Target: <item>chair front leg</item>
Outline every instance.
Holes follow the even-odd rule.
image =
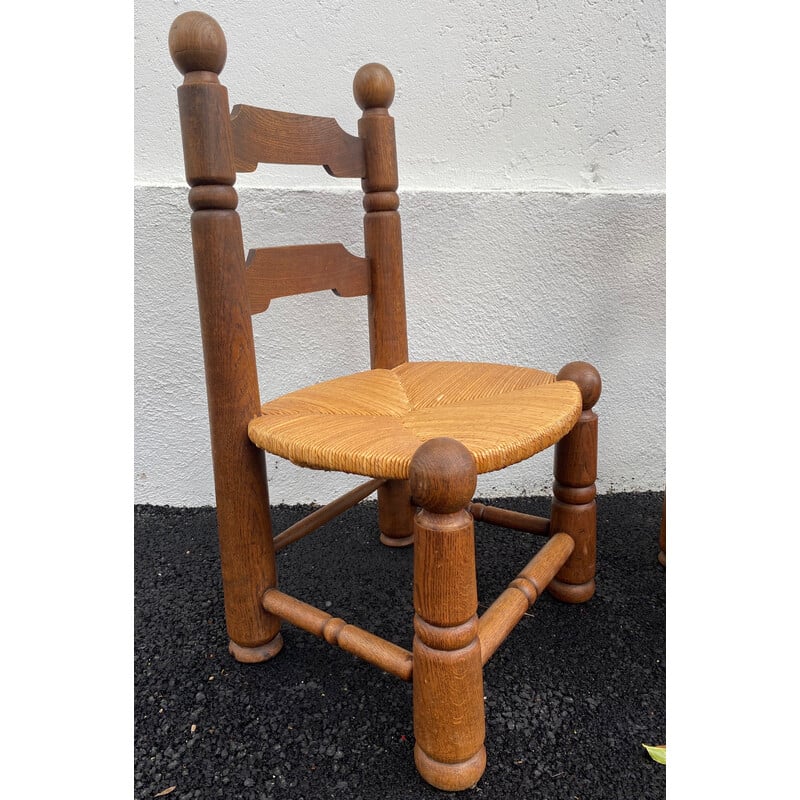
[[[414,583],[413,706],[416,766],[421,776],[434,787],[449,791],[467,789],[478,781],[486,767],[485,727],[481,651],[478,635],[477,598],[473,519],[465,509],[475,491],[476,471],[473,457],[460,443],[452,439],[440,438],[425,443],[416,452],[411,464],[410,485],[415,504],[420,507],[414,519]]]
[[[555,445],[553,495],[550,527],[551,533],[565,532],[575,540],[575,547],[571,556],[548,587],[551,594],[562,602],[577,603],[588,601],[595,593],[596,549],[596,519],[597,429],[598,418],[592,409],[599,398],[602,386],[599,372],[587,362],[572,362],[561,369],[557,376],[558,380],[571,380],[577,384],[582,394],[583,406],[580,418],[570,433]]]

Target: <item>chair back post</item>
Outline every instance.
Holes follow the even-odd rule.
[[[251,317],[246,290],[244,252],[237,194],[233,187],[236,178],[227,90],[218,79],[228,54],[224,34],[214,19],[200,12],[188,12],[175,19],[169,34],[170,53],[178,69],[185,77],[178,96],[189,203],[193,210],[191,225],[199,312],[204,356],[226,620],[233,648],[258,648],[277,637],[279,621],[264,611],[259,596],[276,582],[264,454],[248,440],[247,425],[259,413],[260,403]]]
[[[390,369],[408,361],[407,332],[400,217],[398,211],[398,178],[394,121],[387,111],[394,98],[394,81],[388,69],[381,64],[371,63],[361,67],[356,74],[353,83],[354,98],[363,112],[358,124],[359,137],[364,141],[365,176],[362,180],[364,219],[365,255],[370,260],[371,288],[369,296],[369,323],[371,368]]]
[[[354,98],[364,113],[358,123],[359,136],[364,141],[365,176],[362,180],[364,216],[365,253],[370,263],[371,288],[368,300],[370,359],[372,369],[390,369],[408,361],[408,347],[401,232],[398,194],[398,177],[394,121],[387,111],[394,98],[394,80],[389,70],[381,64],[371,63],[361,67],[356,74],[353,83]],[[388,546],[407,546],[413,541],[413,508],[410,502],[408,481],[389,481],[378,490],[379,527],[381,541]]]

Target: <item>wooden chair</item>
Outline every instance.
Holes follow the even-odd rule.
[[[544,589],[568,604],[588,601],[595,589],[597,417],[592,409],[602,391],[599,373],[586,362],[571,362],[556,375],[532,368],[464,362],[409,363],[408,356],[394,123],[387,110],[394,97],[394,81],[387,67],[372,62],[358,70],[353,83],[354,98],[362,110],[357,137],[343,131],[335,120],[237,105],[230,111],[227,92],[218,78],[227,57],[225,36],[215,20],[197,11],[178,16],[168,34],[172,58],[185,79],[178,91],[196,277],[205,364],[226,621],[233,658],[248,663],[267,661],[282,649],[281,620],[287,621],[413,684],[415,763],[424,780],[444,790],[462,790],[478,782],[486,765],[482,668]],[[408,651],[278,590],[275,553],[377,491],[380,539],[389,546],[414,545],[414,645]],[[290,393],[263,405],[259,395],[251,317],[276,298],[328,289],[346,297],[367,296],[371,369]],[[253,171],[258,163],[317,164],[333,176],[360,179],[363,190],[365,257],[353,256],[340,243],[252,249],[245,258],[235,187],[236,172]],[[367,482],[272,538],[264,450],[313,469],[336,470],[369,477]],[[478,617],[473,519],[542,535],[547,542],[482,616]],[[471,502],[478,474],[506,467],[554,446],[554,486],[549,520]]]

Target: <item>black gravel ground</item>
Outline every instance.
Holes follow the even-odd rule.
[[[484,668],[488,766],[477,786],[458,795],[437,791],[418,778],[413,761],[411,686],[289,625],[284,626],[285,649],[268,664],[240,665],[227,654],[213,508],[135,507],[135,798],[228,798],[237,800],[342,798],[386,800],[451,796],[561,800],[655,800],[666,797],[665,767],[651,760],[641,745],[665,742],[665,572],[656,559],[662,493],[609,494],[598,498],[598,590],[590,603],[572,607],[543,596]],[[401,645],[410,648],[412,611],[412,550],[388,550],[377,541],[374,503],[367,502],[277,555],[282,589]],[[540,538],[478,524],[477,539],[479,601],[485,608],[529,559]],[[512,498],[492,503],[541,515],[549,514],[547,498]],[[279,531],[309,511],[309,506],[274,507],[275,530]]]

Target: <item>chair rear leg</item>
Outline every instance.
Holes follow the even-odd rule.
[[[218,539],[226,625],[229,641],[229,653],[241,663],[260,663],[274,657],[283,647],[279,618],[267,612],[261,602],[264,591],[277,585],[275,559],[265,475],[263,454],[247,444],[235,474],[225,476],[215,461]]]
[[[411,502],[410,495],[409,482],[400,480],[390,480],[378,489],[378,512],[380,535],[380,539],[383,544],[393,547],[403,547],[413,543],[414,517],[414,507]]]
[[[266,589],[277,584],[264,453],[250,442],[247,431],[248,423],[259,411],[259,394],[250,316],[246,298],[241,231],[238,215],[234,209],[202,208],[192,214],[192,231],[195,254],[195,268],[204,355],[225,611],[231,653],[239,661],[253,663],[267,660],[281,650],[280,621],[261,607],[261,597]]]
[[[559,380],[572,380],[579,386],[583,401],[582,414],[571,432],[555,445],[553,494],[550,529],[552,533],[565,532],[575,540],[575,547],[573,553],[548,587],[551,594],[561,601],[572,603],[585,602],[593,596],[595,589],[596,551],[596,488],[595,484],[597,469],[597,416],[592,409],[600,395],[602,386],[599,372],[587,362],[572,362],[561,369],[557,376]]]
[[[485,771],[486,762],[482,664],[478,628],[473,518],[465,509],[475,490],[476,472],[472,455],[456,440],[440,438],[427,442],[418,449],[411,463],[411,488],[414,501],[420,508],[415,517],[414,576],[413,704],[416,766],[421,776],[434,787],[449,791],[462,790],[474,785]]]
[[[279,620],[263,610],[260,600],[264,591],[275,584],[275,566],[263,454],[248,441],[247,425],[258,412],[260,404],[249,298],[247,293],[241,225],[236,209],[238,201],[228,93],[217,77],[224,64],[227,50],[223,31],[213,19],[199,12],[188,12],[175,19],[169,33],[170,54],[185,79],[178,92],[186,177],[188,185],[198,304],[203,345],[217,505],[218,530],[226,619],[232,655],[244,662],[263,661],[281,650]]]
[[[259,663],[274,657],[284,646],[280,630],[280,619],[265,611],[260,600],[266,589],[276,586],[277,582],[274,549],[263,453],[247,443],[240,461],[229,485],[217,478],[217,517],[226,624],[230,639],[229,650],[236,660],[245,663]]]

